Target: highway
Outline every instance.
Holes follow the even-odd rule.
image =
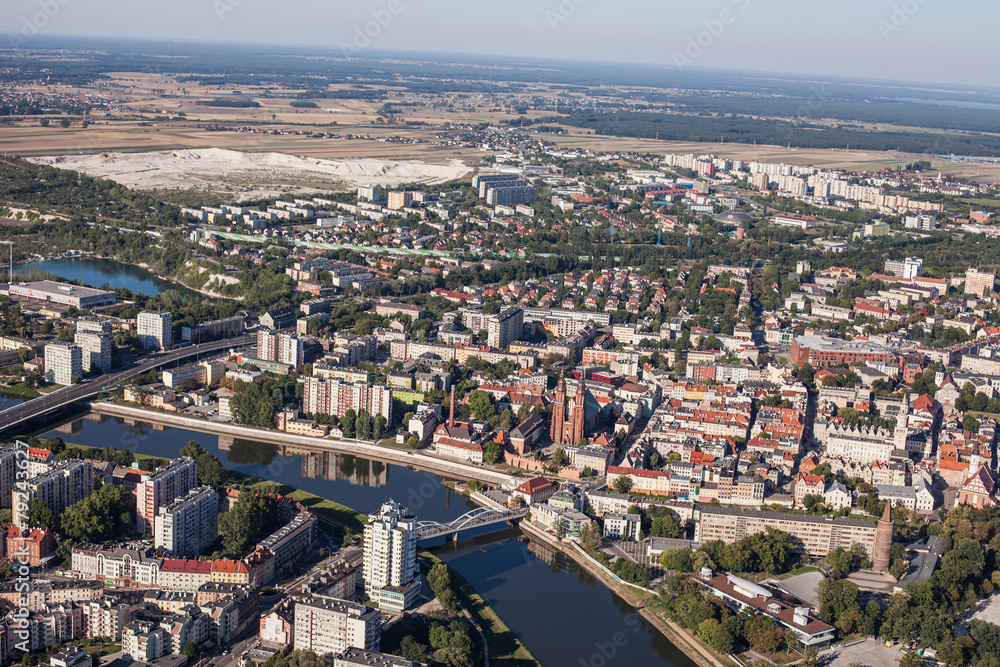
[[[75,384],[7,409],[0,413],[0,432],[66,405],[95,396],[105,389],[112,389],[129,378],[192,356],[208,354],[231,348],[243,347],[257,343],[253,334],[245,336],[193,345],[173,350],[153,354],[128,367],[106,374],[83,380]]]

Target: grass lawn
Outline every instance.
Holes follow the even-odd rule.
[[[530,652],[515,636],[502,620],[465,579],[453,569],[449,567],[453,589],[462,606],[470,612],[485,634],[489,650],[489,660],[491,667],[526,667],[540,665]],[[426,550],[421,550],[418,554],[427,571],[434,565],[443,561]]]
[[[790,571],[782,576],[789,577],[797,576],[802,574],[821,571],[819,568],[811,566],[801,566]]]

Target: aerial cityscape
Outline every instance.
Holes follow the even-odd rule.
[[[723,0],[679,6],[645,0],[486,3],[292,0],[268,5],[241,0],[10,0],[0,21],[0,316],[0,664],[27,667],[766,667],[771,665],[1000,667],[1000,286],[1000,82],[995,80],[994,5],[844,0],[836,9],[786,1]],[[963,53],[930,49],[963,30]]]

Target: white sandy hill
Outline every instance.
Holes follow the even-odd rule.
[[[417,161],[390,161],[370,159],[348,160],[327,160],[308,158],[273,152],[251,153],[215,148],[139,153],[111,153],[30,158],[32,162],[78,171],[91,176],[106,178],[132,188],[143,189],[158,189],[217,188],[221,185],[293,185],[302,180],[316,181],[329,178],[332,187],[338,182],[352,187],[382,185],[391,187],[405,183],[437,184],[459,178],[471,171],[461,161],[453,160],[449,165],[431,165]]]

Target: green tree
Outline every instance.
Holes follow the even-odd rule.
[[[200,653],[200,649],[196,643],[188,641],[184,644],[181,650],[181,653],[189,658],[189,659],[194,660]]]
[[[378,414],[374,420],[372,434],[374,440],[377,441],[381,440],[385,432],[387,422],[384,416]]]
[[[227,558],[240,558],[247,555],[260,536],[272,533],[280,524],[280,517],[276,499],[272,496],[253,489],[243,489],[236,503],[231,510],[221,515],[219,521],[219,532],[222,538],[222,551]]]
[[[471,393],[469,397],[469,405],[477,420],[483,422],[489,422],[496,414],[496,409],[493,395],[487,392],[480,390],[476,390]]]
[[[38,526],[46,530],[50,530],[56,528],[56,519],[53,513],[41,499],[42,498],[34,497],[29,504],[26,519],[26,524],[30,527]]]
[[[78,542],[95,542],[118,539],[134,531],[132,495],[124,486],[105,484],[90,495],[66,509],[62,516],[61,527],[63,533],[69,538]]]
[[[691,572],[694,568],[694,554],[690,549],[684,548],[668,548],[663,551],[660,562],[664,569],[685,572]]]
[[[744,637],[754,651],[767,655],[775,653],[779,648],[783,639],[783,633],[780,626],[769,617],[763,614],[754,614],[744,625]]]
[[[372,421],[369,412],[363,407],[358,413],[355,424],[356,433],[359,440],[370,440],[372,431]]]
[[[355,423],[357,419],[357,414],[354,409],[348,409],[340,419],[340,427],[345,438],[355,438]]]
[[[732,653],[734,646],[734,641],[732,636],[728,629],[715,618],[709,618],[702,621],[698,627],[698,636],[705,642],[720,654],[725,655]]]
[[[494,464],[502,460],[503,460],[503,449],[500,444],[493,440],[489,440],[483,447],[483,461],[489,464]]]
[[[631,489],[632,483],[629,477],[623,475],[616,478],[613,483],[614,491],[620,494],[627,494]]]
[[[431,569],[427,576],[428,583],[435,596],[441,605],[448,613],[453,614],[457,613],[458,609],[457,601],[452,588],[451,574],[447,565],[443,563],[436,563]]]

